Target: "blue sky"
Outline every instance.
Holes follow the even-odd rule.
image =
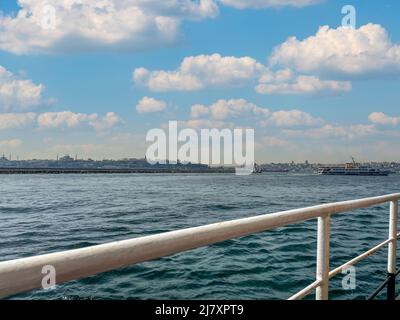
[[[54,30],[34,30],[42,27],[30,18],[16,18],[19,8],[14,0],[0,0],[0,65],[8,75],[0,78],[0,87],[10,89],[0,97],[0,152],[9,153],[25,158],[54,158],[58,152],[98,158],[143,157],[145,150],[145,134],[149,129],[163,126],[169,120],[176,120],[199,129],[203,126],[250,126],[256,129],[257,147],[256,156],[258,161],[347,161],[352,155],[362,160],[391,161],[400,160],[398,136],[400,123],[399,101],[400,49],[400,3],[395,1],[280,1],[287,4],[275,8],[269,0],[248,1],[262,5],[256,8],[236,8],[233,1],[212,1],[168,0],[170,9],[159,8],[155,1],[125,1],[126,5],[113,7],[115,1],[71,1],[85,6],[71,8],[59,1],[20,1],[21,6],[40,22],[43,4],[54,4],[57,22]],[[357,10],[357,29],[348,37],[348,30],[341,30],[342,6],[352,4]],[[112,12],[112,19],[94,28],[85,28],[96,19],[96,5],[102,9],[101,18],[108,19],[107,12]],[[208,73],[198,66],[214,54],[215,68]],[[154,30],[155,16],[162,16],[167,24],[160,30]],[[147,71],[145,78],[133,81],[133,72],[144,67]],[[188,71],[179,71],[180,64],[186,57],[192,57]],[[330,31],[313,40],[320,26],[329,26]],[[192,105],[203,105],[204,113],[194,117]],[[268,115],[261,119],[257,108],[268,109]],[[276,80],[280,71],[286,71],[285,80]],[[297,37],[297,43],[287,43],[288,37]],[[271,66],[271,58],[277,46],[274,57],[278,64]],[[137,106],[144,97],[152,98],[142,101],[142,113]],[[245,72],[245,76],[237,78],[237,71]],[[139,12],[143,15],[130,17],[130,13]],[[191,87],[187,77],[196,82]],[[254,90],[259,85],[263,85],[263,90]],[[88,14],[79,15],[79,9]],[[141,17],[147,21],[141,26]],[[11,82],[15,86],[10,94]],[[357,55],[359,49],[364,56]],[[296,6],[300,2],[307,5]]]

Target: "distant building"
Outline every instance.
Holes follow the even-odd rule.
[[[71,162],[75,161],[74,158],[73,158],[68,155],[66,155],[62,157],[58,160],[60,161],[65,162]]]

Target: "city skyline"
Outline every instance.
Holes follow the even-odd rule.
[[[44,158],[22,158],[18,155],[14,155],[10,154],[8,155],[0,153],[0,161],[13,162],[31,162],[33,163],[38,161],[51,162],[124,162],[131,161],[146,162],[148,166],[153,165],[147,161],[146,156],[140,157],[116,158],[99,158],[89,157],[87,158],[81,157],[77,154],[58,154],[54,157]],[[295,165],[322,165],[351,163],[357,159],[351,157],[343,162],[314,162],[307,160],[301,162],[297,162],[293,160],[289,160],[278,162],[256,162],[255,165],[261,164],[262,165],[274,164]],[[374,161],[368,160],[360,161],[356,160],[358,163],[373,164],[396,164],[400,165],[400,161]],[[178,158],[178,164],[194,164],[209,165],[209,163],[193,162],[182,161],[182,160]],[[177,163],[168,159],[164,160],[159,159],[162,163],[169,164],[175,164]],[[227,165],[221,162],[221,166],[233,167],[236,165]]]
[[[20,6],[14,0],[0,2],[0,89],[0,154],[15,154],[22,158],[52,159],[57,154],[79,154],[82,158],[104,159],[143,158],[146,151],[146,132],[154,128],[162,128],[171,120],[177,120],[183,128],[213,128],[254,127],[256,134],[256,161],[262,163],[295,161],[301,163],[307,160],[314,163],[348,162],[353,156],[360,161],[400,161],[400,113],[398,107],[400,78],[400,22],[397,16],[400,4],[389,1],[372,2],[354,1],[350,4],[356,9],[356,29],[342,27],[342,8],[349,2],[324,0],[283,1],[279,7],[271,0],[249,1],[234,0],[164,1],[165,6],[151,0],[146,5],[139,1],[120,2],[111,0],[103,1],[19,1]],[[43,14],[55,15],[53,19],[43,21]],[[55,10],[42,10],[45,3]]]

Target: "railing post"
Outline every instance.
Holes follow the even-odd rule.
[[[389,243],[388,254],[388,272],[389,280],[387,290],[387,300],[395,300],[396,290],[396,274],[397,270],[396,265],[397,238],[398,214],[398,200],[390,202],[390,211],[389,234],[389,239],[392,241]]]
[[[329,296],[329,282],[330,260],[330,215],[325,216],[318,218],[318,232],[317,255],[317,269],[316,273],[317,279],[322,281],[322,285],[318,287],[316,291],[316,300],[328,300]]]

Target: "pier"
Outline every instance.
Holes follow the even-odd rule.
[[[300,300],[315,292],[316,300],[329,300],[329,281],[347,268],[356,264],[388,246],[387,263],[387,278],[370,297],[371,299],[386,288],[388,300],[394,300],[396,295],[397,258],[396,254],[398,238],[398,202],[400,198],[400,193],[388,195],[326,204],[263,215],[242,219],[223,222],[132,239],[83,248],[8,261],[0,262],[0,297],[7,297],[42,287],[43,268],[47,266],[53,266],[57,273],[56,283],[58,284],[133,265],[233,239],[267,231],[309,220],[316,220],[318,225],[317,249],[316,256],[317,265],[315,277],[315,281],[302,290],[288,297],[289,300]],[[330,262],[330,229],[331,221],[336,215],[359,209],[385,204],[390,203],[390,209],[388,215],[389,227],[387,239],[381,243],[377,244],[369,250],[336,268],[331,269]]]

